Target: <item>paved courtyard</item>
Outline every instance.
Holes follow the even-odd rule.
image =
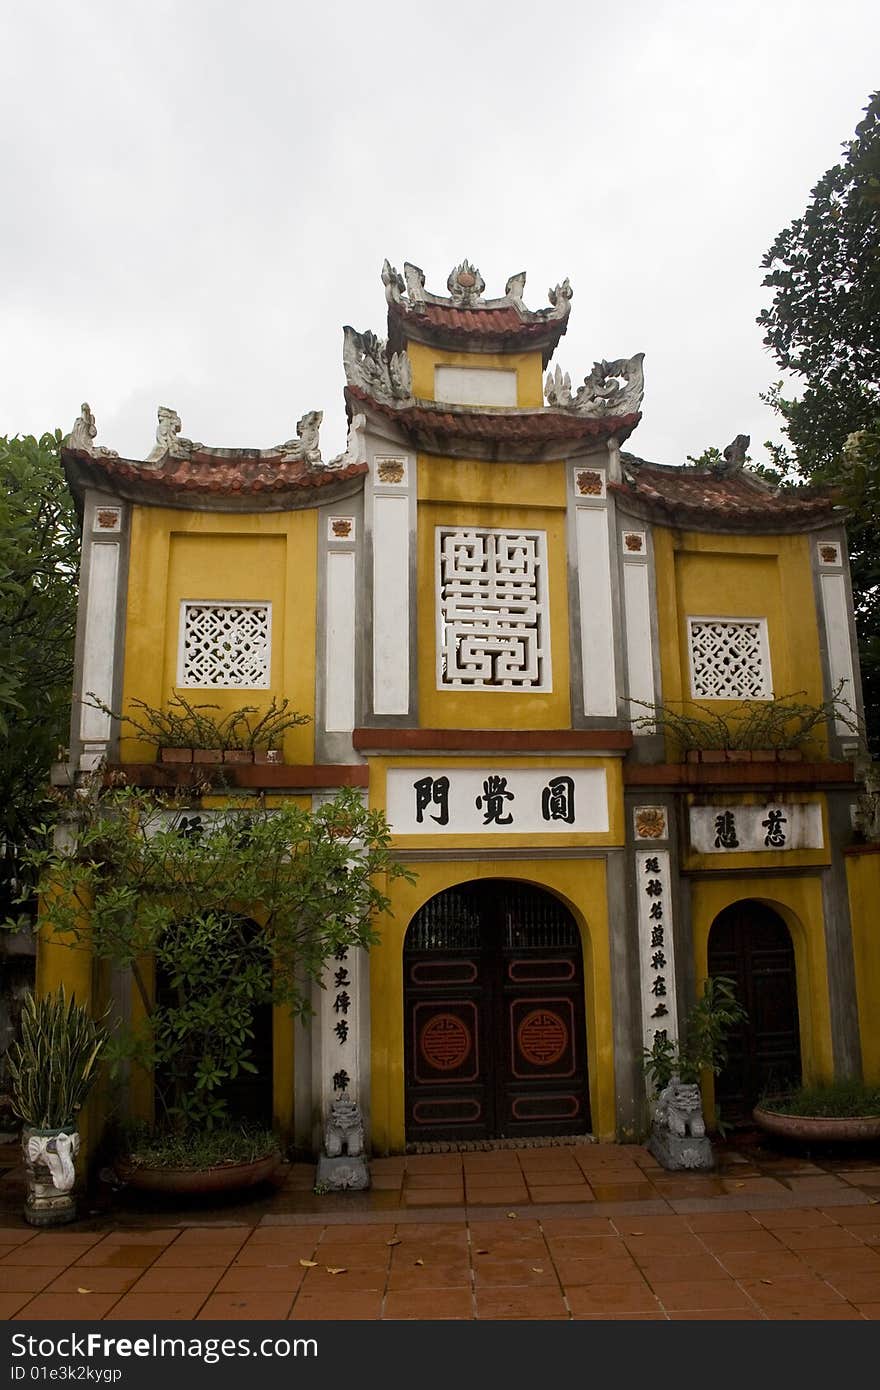
[[[313,1164],[285,1164],[274,1187],[235,1204],[177,1211],[122,1192],[98,1194],[74,1226],[36,1233],[21,1220],[21,1173],[15,1149],[0,1150],[0,1260],[0,1317],[7,1320],[94,1319],[392,1319],[859,1320],[880,1318],[880,1154],[875,1147],[833,1158],[784,1154],[747,1142],[721,1149],[718,1171],[707,1175],[667,1173],[640,1147],[595,1144],[416,1155],[372,1161],[374,1187],[368,1194],[316,1195]]]

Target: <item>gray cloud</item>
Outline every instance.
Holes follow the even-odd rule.
[[[812,186],[851,134],[876,77],[880,16],[870,0],[840,0],[832,14],[817,0],[738,3],[533,4],[451,3],[422,12],[408,4],[308,6],[270,0],[248,4],[44,0],[0,18],[5,65],[0,101],[0,323],[0,433],[70,426],[83,398],[96,410],[100,441],[138,457],[149,450],[159,401],[180,410],[186,434],[209,443],[266,445],[288,437],[305,409],[323,408],[325,456],[344,444],[342,323],[383,330],[382,258],[422,264],[430,287],[442,291],[450,267],[466,256],[481,267],[489,293],[501,293],[511,272],[527,269],[526,303],[542,306],[548,286],[569,275],[575,290],[571,322],[556,359],[580,379],[596,359],[646,351],[646,415],[630,446],[645,456],[672,463],[743,430],[758,444],[776,429],[758,394],[777,374],[753,319],[765,302],[758,261],[779,229],[803,210]]]

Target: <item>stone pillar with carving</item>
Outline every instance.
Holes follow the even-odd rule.
[[[359,947],[339,948],[325,968],[324,988],[321,992],[318,1092],[323,1120],[322,1149],[317,1171],[316,1186],[335,1190],[361,1190],[369,1186],[369,1171],[365,1155],[364,1118],[361,1106],[363,1062],[369,1051],[360,1024],[366,1010],[362,1003],[368,965],[367,953]]]

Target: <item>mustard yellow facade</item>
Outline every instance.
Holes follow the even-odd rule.
[[[249,796],[316,806],[337,788],[355,786],[390,825],[394,852],[413,877],[393,882],[377,945],[358,963],[343,1031],[339,990],[328,973],[308,1029],[276,1011],[272,1026],[272,1122],[297,1149],[316,1152],[340,1074],[363,1113],[371,1150],[552,1136],[631,1140],[644,1136],[650,1116],[641,1056],[661,1031],[674,1040],[707,975],[731,974],[750,1014],[734,1052],[737,1069],[704,1090],[724,1116],[743,1123],[761,1091],[796,1080],[879,1073],[880,974],[869,917],[877,889],[876,856],[851,854],[855,727],[831,710],[796,741],[797,719],[776,719],[773,745],[725,750],[719,732],[795,696],[804,709],[840,696],[860,706],[844,533],[829,501],[772,494],[731,449],[718,469],[659,467],[626,452],[644,391],[643,356],[596,364],[581,388],[548,367],[567,324],[571,293],[564,281],[543,310],[526,310],[517,276],[499,299],[484,298],[480,273],[465,263],[449,277],[450,296],[431,295],[415,267],[385,269],[388,342],[345,329],[349,447],[338,460],[320,460],[315,414],[300,420],[296,439],[274,450],[208,450],[166,432],[147,466],[68,449],[67,470],[83,509],[85,553],[78,648],[79,682],[124,716],[180,696],[230,710],[286,699],[310,721],[288,732],[273,770],[227,773]],[[70,755],[79,774],[103,759],[154,786],[185,782],[130,725],[85,714],[75,705]],[[41,953],[42,985],[90,971],[87,962],[48,942]],[[689,753],[675,732],[684,716],[712,733]],[[358,1043],[343,1074],[337,1056],[340,1030]],[[193,797],[201,810],[217,807],[217,792]],[[132,1096],[133,1110],[149,1112],[149,1092]]]

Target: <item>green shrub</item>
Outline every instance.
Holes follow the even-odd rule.
[[[185,1169],[201,1169],[228,1164],[253,1162],[278,1150],[279,1142],[272,1130],[242,1123],[208,1130],[177,1133],[156,1133],[143,1126],[127,1132],[123,1140],[123,1149],[127,1162],[133,1166]]]
[[[170,699],[166,708],[153,707],[141,699],[130,700],[130,708],[139,711],[139,716],[118,714],[89,691],[86,703],[120,722],[131,726],[142,740],[158,747],[181,747],[214,750],[279,748],[285,731],[310,722],[310,716],[291,710],[287,697],[279,702],[275,696],[261,715],[256,706],[240,706],[221,718],[214,715],[221,708],[213,703],[194,703],[177,693]]]
[[[21,1040],[12,1043],[7,1054],[13,1108],[26,1125],[42,1129],[58,1129],[72,1126],[96,1078],[96,1064],[108,1038],[107,1030],[72,998],[68,1001],[62,984],[57,991],[37,999],[31,994],[25,998],[21,1019]]]
[[[759,1103],[761,1109],[780,1114],[809,1117],[835,1117],[840,1118],[874,1116],[880,1116],[880,1087],[853,1080],[815,1085],[804,1085],[787,1094],[763,1097]]]

